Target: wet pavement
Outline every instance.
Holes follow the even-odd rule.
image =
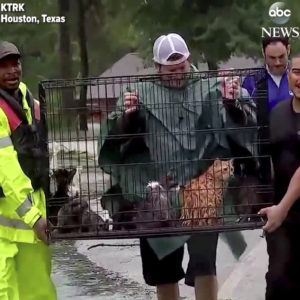
[[[128,244],[136,244],[139,240],[91,240],[72,242],[64,241],[55,243],[51,246],[53,250],[53,277],[58,293],[58,300],[125,300],[155,300],[155,288],[146,286],[143,279],[139,247],[132,247]],[[259,230],[243,232],[248,246],[245,252],[237,262],[230,249],[223,239],[219,238],[217,260],[217,268],[219,287],[219,300],[231,299],[236,300],[263,300],[265,291],[265,281],[264,277],[267,269],[267,256],[265,240],[260,237],[261,232]],[[183,280],[179,283],[182,300],[194,300],[194,291],[192,287],[185,286]],[[89,250],[89,247],[99,243],[112,245],[108,247],[98,247]],[[183,263],[184,270],[188,262],[188,256],[185,252]]]
[[[153,291],[147,290],[138,283],[123,278],[96,265],[87,259],[87,257],[77,252],[73,242],[65,241],[61,242],[57,242],[51,246],[53,251],[53,262],[52,273],[53,279],[57,288],[58,300],[65,300],[69,299],[78,300],[122,300],[126,299],[131,300],[148,300],[153,299]]]

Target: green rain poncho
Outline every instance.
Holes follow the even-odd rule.
[[[106,124],[102,126],[99,142],[99,164],[103,171],[111,175],[113,184],[118,184],[122,190],[122,196],[129,202],[142,201],[145,196],[145,188],[150,181],[161,181],[168,173],[172,173],[179,185],[184,185],[192,178],[200,175],[207,167],[209,162],[204,159],[210,159],[245,155],[245,153],[255,154],[250,143],[256,134],[255,130],[240,130],[241,127],[250,127],[256,125],[255,112],[255,105],[251,99],[246,97],[235,100],[223,99],[219,89],[220,83],[215,79],[192,79],[188,80],[184,88],[171,88],[164,86],[160,80],[147,80],[128,85],[127,90],[137,91],[139,102],[139,110],[128,115],[124,115],[123,102],[123,97],[120,97],[115,110],[108,115]],[[181,236],[179,237],[157,238],[148,238],[149,243],[160,259],[183,245],[190,236]],[[232,149],[232,144],[236,145],[245,152],[241,154]],[[119,206],[115,202],[114,209]]]

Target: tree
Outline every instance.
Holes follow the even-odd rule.
[[[60,67],[60,78],[69,79],[73,77],[72,68],[73,63],[72,58],[71,40],[70,25],[70,0],[58,0],[58,11],[60,16],[65,16],[66,22],[59,24],[59,45]],[[61,92],[62,102],[62,106],[64,109],[64,115],[72,118],[73,114],[71,108],[74,107],[74,97],[73,88],[64,88]]]
[[[57,54],[58,50],[58,42],[57,38],[58,34],[58,25],[53,23],[44,23],[40,22],[39,24],[31,23],[21,24],[23,23],[1,23],[0,30],[0,38],[15,43],[19,48],[22,53],[23,76],[24,80],[36,97],[37,93],[38,82],[45,79],[58,77],[58,72],[59,62]],[[26,0],[26,15],[35,16],[39,16],[43,13],[47,13],[49,15],[57,15],[57,2],[49,0],[42,1]],[[5,3],[8,1],[1,0],[0,3]],[[8,13],[10,16],[13,15]]]
[[[70,21],[70,1],[68,0],[58,0],[58,11],[60,16],[65,16],[66,18],[66,22],[62,23],[59,24],[59,42],[60,66],[60,70],[61,78],[68,78],[68,79],[73,77],[72,68],[72,55],[71,44]]]
[[[84,2],[84,0],[77,0],[77,23],[79,42],[80,50],[81,66],[81,70],[82,78],[87,78],[89,74],[88,55],[87,49],[87,45],[86,28],[85,30],[86,22],[86,11],[88,7]],[[80,110],[83,111],[80,115],[80,130],[88,130],[87,123],[87,113],[86,108],[87,108],[86,104],[87,98],[87,86],[85,85],[80,87]]]
[[[24,73],[24,80],[37,96],[37,85],[39,81],[46,79],[94,76],[98,76],[122,56],[131,51],[137,51],[150,62],[152,55],[152,46],[155,39],[163,33],[176,32],[184,36],[191,50],[194,62],[207,61],[210,68],[216,68],[218,62],[226,60],[233,54],[241,54],[261,58],[260,46],[261,26],[274,26],[268,15],[268,10],[273,0],[254,0],[250,1],[230,0],[223,1],[217,0],[112,0],[84,0],[80,1],[60,0],[46,0],[42,1],[26,0],[26,14],[39,16],[43,13],[50,15],[65,15],[67,22],[60,24],[51,23],[29,24],[0,24],[0,38],[16,43],[24,54],[22,60]],[[300,21],[300,16],[297,12],[300,4],[293,0],[286,0],[286,4],[292,12],[291,20],[285,25],[297,27]],[[300,39],[292,39],[292,47],[295,51],[300,49],[299,45]],[[84,6],[84,10],[77,10],[79,1]],[[0,0],[1,3],[7,2]]]
[[[263,22],[268,6],[265,1],[246,1],[230,0],[224,1],[214,0],[208,1],[186,0],[168,0],[154,1],[148,0],[139,10],[133,19],[135,20],[134,25],[136,30],[140,29],[140,51],[147,57],[151,57],[149,44],[150,45],[154,42],[155,38],[161,34],[169,32],[176,32],[184,36],[191,49],[193,56],[196,61],[203,59],[206,61],[211,69],[216,69],[218,61],[223,61],[229,59],[231,54],[235,53],[251,55],[255,57],[260,55],[259,48],[261,31],[260,27]]]

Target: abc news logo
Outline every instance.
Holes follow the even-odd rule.
[[[282,37],[295,38],[299,38],[300,34],[300,30],[299,27],[267,27],[269,28],[262,27],[262,37]]]
[[[291,15],[291,10],[287,9],[283,10],[277,6],[275,9],[270,9],[269,12],[269,16],[272,17],[285,17],[289,18]]]
[[[262,27],[262,37],[282,37],[295,38],[299,38],[300,34],[300,30],[299,27],[282,27],[277,26],[279,27]],[[292,13],[290,9],[285,8],[285,3],[281,2],[276,2],[270,6],[269,12],[269,16],[273,22],[279,25],[282,25],[288,22],[290,18]]]

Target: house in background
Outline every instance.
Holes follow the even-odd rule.
[[[139,57],[137,53],[128,53],[116,62],[108,69],[104,72],[87,87],[87,107],[90,118],[93,122],[98,123],[110,112],[115,108],[117,100],[126,89],[131,77],[129,76],[140,75],[145,75],[155,74],[156,72],[154,67],[147,67],[143,59]],[[219,63],[219,69],[242,68],[249,68],[258,67],[260,63],[250,58],[233,56],[226,62]],[[208,69],[206,63],[199,63],[197,67],[201,71],[205,71]]]
[[[126,89],[128,82],[130,82],[130,76],[139,75],[147,75],[156,73],[154,68],[147,68],[142,58],[139,57],[137,53],[128,53],[116,62],[96,79],[92,81],[92,85],[88,86],[87,93],[87,107],[95,121],[99,121],[108,113],[112,111],[115,107],[117,100]]]

